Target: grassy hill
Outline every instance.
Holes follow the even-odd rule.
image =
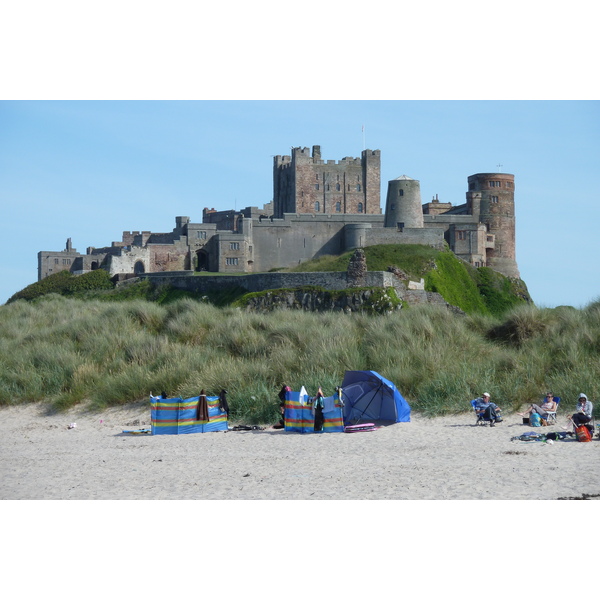
[[[448,303],[458,307],[467,313],[479,313],[499,316],[515,306],[532,302],[525,284],[522,280],[507,278],[487,267],[475,268],[457,258],[450,250],[440,251],[428,246],[420,245],[375,245],[364,248],[368,271],[385,271],[391,266],[401,269],[414,281],[425,280],[425,290],[440,293]],[[328,256],[304,263],[288,270],[292,272],[335,271],[346,271],[352,252],[348,252],[339,256]]]

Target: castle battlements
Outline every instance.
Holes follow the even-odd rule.
[[[253,273],[294,266],[326,254],[335,255],[359,247],[380,244],[425,244],[440,249],[447,246],[459,257],[476,267],[488,266],[509,277],[519,277],[515,254],[515,236],[514,175],[503,173],[481,173],[468,176],[466,202],[456,205],[434,199],[422,205],[419,180],[404,175],[388,182],[385,212],[380,209],[380,150],[363,150],[360,158],[347,156],[338,161],[322,159],[320,146],[292,148],[292,155],[273,156],[273,200],[263,206],[221,211],[204,208],[201,223],[193,223],[189,217],[177,216],[172,232],[124,231],[121,241],[104,248],[88,248],[88,255],[81,255],[73,249],[69,237],[66,250],[38,252],[38,280],[64,269],[79,273],[101,268],[120,276],[179,271],[207,271],[221,273]]]

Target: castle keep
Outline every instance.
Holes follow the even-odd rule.
[[[360,158],[346,157],[339,161],[321,159],[320,146],[313,146],[311,154],[308,148],[293,148],[291,156],[275,156],[273,167],[273,200],[262,208],[250,207],[240,210],[219,211],[204,209],[201,223],[192,223],[189,217],[176,217],[174,230],[165,234],[143,231],[123,232],[122,240],[102,248],[88,247],[85,255],[78,253],[72,246],[70,237],[63,251],[42,251],[38,253],[38,280],[64,269],[78,274],[101,268],[107,269],[111,275],[125,277],[146,273],[206,271],[224,273],[258,273],[293,266],[323,255],[336,255],[352,249],[379,244],[423,244],[442,249],[446,243],[457,256],[476,267],[488,266],[506,276],[520,278],[515,256],[514,175],[502,173],[480,173],[469,176],[465,203],[457,205],[435,199],[422,204],[419,181],[404,175],[388,182],[385,209],[382,215],[380,197],[380,150],[364,150]]]

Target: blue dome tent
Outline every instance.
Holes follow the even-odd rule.
[[[342,397],[344,402],[343,413],[344,423],[347,425],[370,421],[410,422],[410,406],[400,393],[394,384],[374,371],[346,371],[342,385]]]

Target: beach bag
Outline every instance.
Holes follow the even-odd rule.
[[[529,420],[530,422],[530,426],[535,427],[540,427],[541,425],[541,419],[539,414],[534,412],[535,413],[532,413]]]
[[[592,438],[589,429],[584,425],[577,427],[575,431],[576,435],[577,438],[579,442],[590,442]]]

